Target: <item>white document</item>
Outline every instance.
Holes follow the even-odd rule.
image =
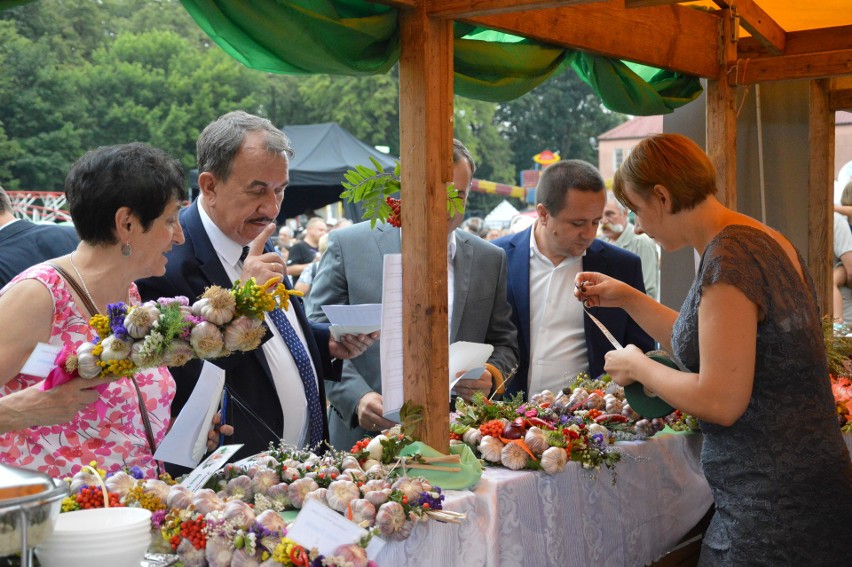
[[[493,345],[462,341],[458,341],[451,344],[449,348],[449,385],[451,393],[458,380],[475,380],[479,378],[485,370],[485,364],[493,352],[494,348]],[[461,377],[456,378],[457,374],[462,371],[466,372]]]
[[[358,305],[326,305],[321,308],[331,324],[330,331],[335,340],[339,340],[342,335],[349,334],[368,334],[381,329],[382,315],[382,304],[360,304]]]
[[[308,550],[316,548],[321,555],[331,556],[339,546],[357,543],[367,534],[366,530],[315,499],[311,499],[306,502],[287,531],[287,537]],[[373,537],[367,548],[368,557],[371,561],[377,556],[385,542],[377,537]]]
[[[207,439],[213,417],[218,409],[225,382],[225,370],[205,360],[197,383],[191,395],[167,434],[155,452],[155,459],[188,467],[196,467],[206,452]]]
[[[62,345],[55,345],[39,342],[19,372],[22,374],[46,379],[49,374],[56,366],[55,361],[62,349]]]
[[[404,402],[403,367],[402,266],[401,254],[388,254],[384,256],[383,277],[382,313],[380,351],[383,409],[383,417],[394,422],[400,422],[400,410]]]
[[[202,488],[213,475],[224,466],[227,462],[243,445],[241,444],[225,445],[218,448],[202,463],[184,478],[180,484],[186,487],[194,492]]]

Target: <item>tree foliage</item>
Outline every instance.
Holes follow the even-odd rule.
[[[368,144],[388,146],[392,155],[399,156],[399,85],[397,68],[385,75],[361,77],[276,75],[247,69],[230,58],[203,33],[178,0],[39,0],[0,12],[0,156],[0,184],[8,189],[61,190],[70,164],[93,147],[140,140],[158,146],[177,156],[188,169],[195,166],[195,139],[206,124],[227,111],[241,109],[267,117],[278,126],[335,121]],[[590,89],[568,71],[519,100],[500,105],[456,97],[454,134],[468,146],[477,161],[477,178],[515,184],[518,170],[530,167],[532,155],[546,148],[557,150],[564,156],[597,161],[588,139],[613,126],[622,118],[605,111]],[[468,209],[484,214],[503,199],[499,196],[471,194]]]
[[[596,136],[625,121],[627,117],[605,109],[596,94],[572,71],[568,69],[547,81],[532,91],[513,101],[499,105],[495,118],[505,126],[505,133],[509,138],[514,159],[514,164],[518,171],[534,168],[533,156],[544,150],[557,151],[563,159],[581,159],[597,165]]]

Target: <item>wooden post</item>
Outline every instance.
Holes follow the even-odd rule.
[[[423,442],[444,453],[449,451],[447,237],[446,183],[452,180],[452,135],[453,101],[452,21],[429,18],[423,2],[417,8],[400,10],[401,45],[400,66],[400,108],[402,193],[403,315],[404,319],[403,346],[405,398],[424,408],[424,421],[416,433]]]
[[[824,316],[832,313],[832,301],[833,219],[833,163],[835,151],[835,124],[834,113],[831,109],[829,96],[829,79],[817,79],[810,82],[809,113],[809,143],[808,220],[808,268],[814,280],[820,312]]]
[[[737,152],[736,141],[737,137],[736,94],[736,87],[731,85],[727,75],[729,69],[735,69],[737,48],[736,31],[736,20],[730,10],[726,10],[722,13],[718,42],[719,61],[721,68],[720,75],[714,79],[709,79],[707,83],[706,122],[706,151],[717,171],[718,199],[734,211],[737,207],[736,177],[737,173],[736,162]]]

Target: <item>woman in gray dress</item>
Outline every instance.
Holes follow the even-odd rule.
[[[575,295],[588,306],[621,307],[667,350],[674,353],[690,372],[668,368],[648,358],[634,345],[607,353],[605,369],[621,386],[637,380],[674,406],[699,418],[704,436],[701,463],[714,494],[716,511],[703,543],[700,565],[836,565],[850,561],[852,542],[845,527],[852,516],[852,464],[838,427],[828,375],[822,329],[812,280],[799,253],[783,235],[756,220],[725,207],[716,198],[715,170],[706,155],[694,142],[680,135],[664,134],[648,137],[637,145],[615,175],[613,190],[620,201],[636,213],[636,232],[645,232],[669,252],[689,245],[702,255],[698,273],[679,314],[619,281],[595,272],[579,273]]]

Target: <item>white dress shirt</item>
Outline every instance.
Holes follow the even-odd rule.
[[[301,378],[294,359],[275,325],[267,314],[265,322],[275,336],[263,344],[262,348],[272,376],[282,409],[284,428],[281,434],[282,441],[302,448],[307,440],[308,423],[307,403]],[[202,197],[198,208],[203,226],[230,280],[234,281],[240,279],[242,270],[241,254],[242,246],[229,238],[219,229],[205,211]],[[295,310],[291,308],[284,312],[299,338],[308,350],[303,330],[295,314]],[[311,364],[316,377],[316,372],[311,358]]]
[[[567,257],[556,266],[537,248],[534,229],[530,236],[530,357],[527,394],[532,395],[546,389],[556,393],[564,387],[582,371],[588,371],[588,357],[585,336],[582,305],[573,296],[575,276],[582,271],[582,257]]]

